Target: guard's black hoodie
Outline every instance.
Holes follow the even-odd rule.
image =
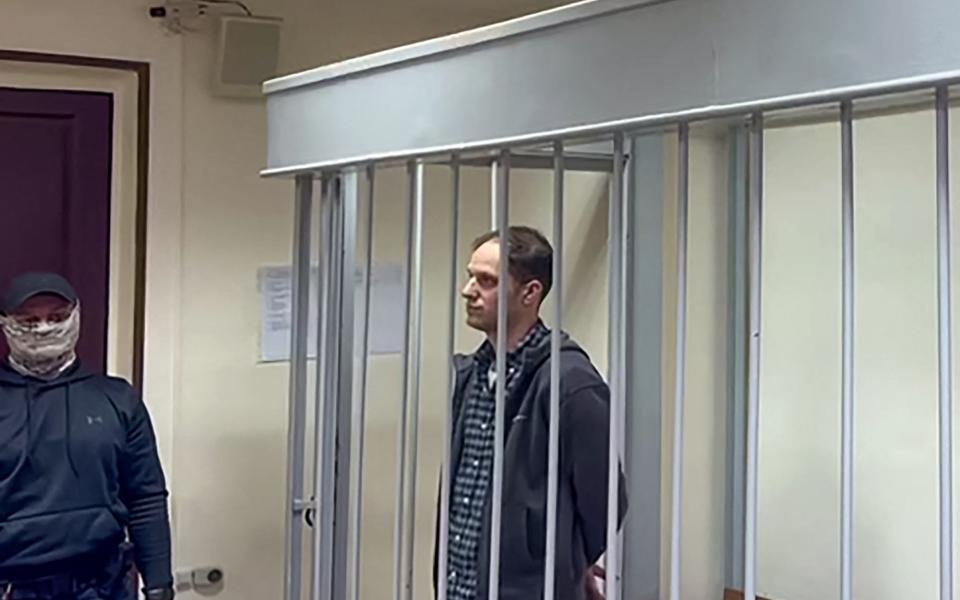
[[[135,547],[136,564],[148,588],[171,585],[169,522],[167,512],[167,492],[148,412],[137,392],[124,380],[93,374],[76,364],[51,382],[23,376],[4,364],[0,368],[0,580],[64,570],[84,558],[113,551],[124,541],[128,530]]]

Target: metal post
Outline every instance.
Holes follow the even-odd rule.
[[[560,382],[560,360],[563,314],[563,275],[564,173],[564,150],[563,143],[559,141],[554,144],[554,197],[553,208],[554,214],[553,227],[554,249],[552,272],[555,305],[554,326],[551,333],[549,437],[548,446],[548,474],[544,587],[544,600],[554,600],[555,592],[557,529],[557,506],[559,470]]]
[[[684,430],[686,334],[687,278],[687,249],[689,182],[689,124],[683,123],[679,125],[678,140],[678,202],[677,225],[677,298],[676,335],[675,397],[672,498],[670,596],[671,600],[680,600],[680,578],[682,506],[682,489]]]
[[[952,432],[952,336],[950,267],[951,239],[950,228],[949,89],[941,86],[936,93],[937,235],[938,263],[938,327],[939,389],[940,514],[940,600],[953,600],[953,499],[952,466],[953,447]]]
[[[357,210],[359,191],[359,177],[357,171],[352,170],[341,174],[336,191],[338,248],[335,257],[337,264],[338,289],[335,342],[337,346],[336,361],[337,378],[331,396],[336,418],[334,425],[332,448],[333,498],[332,528],[333,532],[332,565],[332,598],[346,598],[348,591],[350,528],[350,515],[360,510],[351,510],[351,469],[353,422],[354,344],[355,321],[354,316],[355,297],[354,276],[356,263]]]
[[[852,600],[852,575],[853,541],[852,527],[853,511],[853,439],[854,431],[853,416],[854,389],[853,358],[854,329],[854,213],[852,103],[846,100],[841,106],[842,217],[842,415],[841,448],[841,600]]]
[[[340,274],[340,250],[342,243],[340,228],[341,211],[337,178],[325,175],[323,182],[321,269],[323,293],[320,300],[320,331],[318,337],[318,356],[316,430],[314,465],[314,496],[317,509],[313,532],[313,573],[310,599],[325,600],[333,591],[334,567],[335,462],[337,425],[338,347],[338,325],[340,310],[341,279]]]
[[[496,229],[498,226],[499,221],[498,216],[498,208],[499,164],[499,160],[494,160],[490,166],[490,180],[491,184],[490,191],[490,200],[491,228]]]
[[[418,203],[419,191],[418,167],[414,161],[408,165],[407,251],[405,275],[403,348],[401,362],[403,369],[401,389],[401,403],[399,415],[398,457],[397,508],[395,528],[395,546],[394,550],[395,564],[394,596],[395,600],[409,600],[412,596],[412,556],[408,556],[408,550],[411,546],[407,539],[412,534],[408,526],[412,519],[412,512],[408,504],[408,475],[410,456],[409,422],[410,416],[411,348],[420,343],[412,338],[420,333],[413,333],[411,326],[415,311],[419,310],[414,301],[414,289],[415,273],[419,268],[414,262],[418,215],[415,207]]]
[[[626,224],[631,241],[626,257],[630,273],[624,284],[630,300],[623,329],[629,333],[625,355],[626,395],[630,400],[624,406],[623,421],[630,427],[625,437],[624,465],[630,508],[621,536],[625,546],[620,558],[627,567],[622,574],[622,595],[631,600],[659,600],[661,596],[661,560],[665,565],[667,556],[661,556],[662,509],[669,500],[669,492],[661,493],[662,456],[670,450],[662,448],[663,429],[662,425],[663,375],[660,368],[664,350],[661,345],[663,326],[662,322],[664,265],[663,229],[664,187],[664,134],[650,132],[630,139],[630,158],[625,170],[629,173],[627,194],[630,216]]]
[[[629,395],[628,378],[629,348],[627,331],[634,318],[631,289],[633,284],[634,269],[632,255],[633,239],[635,229],[633,221],[634,201],[636,194],[634,178],[629,175],[632,168],[628,168],[634,157],[634,139],[623,137],[621,154],[618,167],[614,167],[614,175],[619,177],[621,188],[621,210],[619,247],[620,288],[619,301],[620,305],[619,316],[620,327],[616,339],[618,346],[617,365],[619,376],[620,402],[617,408],[617,418],[619,425],[617,432],[619,461],[616,472],[619,496],[623,495],[619,490],[621,470],[630,457],[626,454],[627,446],[627,437],[626,400]],[[618,528],[615,540],[619,562],[617,584],[620,597],[624,595],[623,566],[625,562],[624,534],[620,526],[620,512],[618,507]]]
[[[747,322],[748,289],[747,280],[747,205],[747,185],[748,143],[747,130],[740,124],[729,129],[728,140],[729,172],[728,227],[728,300],[730,308],[727,326],[728,371],[729,377],[727,420],[726,513],[725,538],[726,555],[725,562],[727,588],[743,590],[744,569],[744,535],[745,513],[744,502],[746,457],[746,407],[748,391],[747,373],[749,337]]]
[[[506,361],[508,349],[507,292],[509,277],[509,191],[510,157],[508,150],[501,151],[497,185],[497,228],[499,232],[500,256],[498,286],[498,311],[496,351],[495,422],[495,447],[492,479],[489,584],[488,600],[498,600],[499,596],[502,501],[506,386]]]
[[[406,502],[407,522],[406,554],[407,600],[411,600],[413,593],[413,584],[416,501],[417,475],[418,469],[419,413],[421,388],[423,277],[423,221],[424,199],[424,165],[418,162],[414,169],[414,187],[412,194],[413,227],[408,249],[408,262],[411,266],[412,289],[410,301],[412,305],[408,350],[409,360],[405,365],[410,381],[410,424],[409,451],[410,469],[406,490],[407,498]]]
[[[364,266],[361,275],[362,299],[361,304],[362,318],[359,344],[355,360],[357,365],[355,384],[356,394],[353,407],[354,443],[353,453],[356,458],[355,479],[353,487],[356,491],[356,505],[352,513],[352,546],[353,556],[350,579],[352,583],[351,599],[358,600],[360,593],[360,578],[363,493],[364,448],[368,357],[370,325],[371,288],[373,257],[375,167],[371,166],[366,169],[367,190],[366,199],[365,245]]]
[[[621,573],[619,538],[619,502],[620,432],[624,401],[623,390],[622,338],[623,308],[623,272],[624,246],[623,242],[624,180],[624,140],[622,134],[617,134],[614,139],[614,167],[611,179],[611,191],[609,201],[609,217],[610,221],[608,255],[610,274],[609,278],[608,377],[610,385],[610,409],[608,463],[608,489],[606,551],[606,599],[619,600]]]
[[[747,458],[745,503],[744,576],[744,600],[756,600],[757,520],[758,439],[759,433],[761,321],[761,292],[763,169],[763,117],[760,112],[752,116],[748,165],[749,182],[748,187],[748,217],[749,239],[748,249],[749,269],[748,283],[749,305],[749,325],[750,333],[748,363],[747,442],[746,454]]]
[[[311,262],[310,257],[313,193],[313,175],[298,175],[296,184],[293,259],[291,274],[291,355],[288,420],[287,477],[288,487],[286,521],[287,542],[285,563],[284,600],[301,600],[302,568],[303,514],[307,507],[304,497],[304,465],[307,377],[307,328],[309,307]]]
[[[445,421],[444,438],[444,456],[441,477],[440,526],[439,538],[437,586],[438,600],[446,600],[448,583],[449,519],[449,504],[453,475],[450,469],[452,462],[452,447],[453,421],[456,417],[452,412],[456,381],[456,376],[451,366],[449,371],[448,392],[448,409]],[[458,156],[453,156],[451,163],[452,187],[451,201],[452,225],[450,286],[447,355],[452,360],[455,351],[456,335],[456,308],[459,295],[456,284],[460,267],[458,254],[459,242],[460,196],[460,162]]]

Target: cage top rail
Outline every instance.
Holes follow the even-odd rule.
[[[960,4],[953,0],[896,0],[878,12],[874,0],[806,0],[675,0],[664,2],[633,0],[598,0],[540,15],[502,25],[427,42],[415,52],[410,47],[290,77],[267,86],[268,146],[266,177],[315,172],[371,163],[552,143],[555,139],[587,139],[616,132],[717,117],[726,117],[907,91],[960,81],[960,36],[956,36],[952,25],[960,20]],[[450,39],[487,41],[458,45]]]
[[[402,149],[397,151],[346,157],[313,163],[263,169],[260,174],[265,177],[291,176],[302,173],[329,171],[383,163],[400,164],[410,160],[420,160],[448,165],[456,156],[466,166],[488,166],[497,160],[486,155],[502,149],[519,149],[560,141],[608,138],[618,132],[641,134],[657,129],[713,119],[740,117],[747,123],[753,114],[809,107],[818,107],[828,104],[874,98],[889,95],[891,104],[897,102],[893,96],[922,90],[930,92],[931,106],[936,88],[960,85],[960,70],[956,70],[920,77],[826,90],[818,92],[677,111],[574,127],[509,138],[497,138],[446,146]],[[613,162],[608,159],[592,156],[573,156],[572,170],[577,170],[578,160],[583,163],[578,170],[604,171]],[[541,167],[549,162],[535,153],[519,151],[521,159],[527,159],[530,167]],[[471,154],[484,154],[473,159],[461,157]]]

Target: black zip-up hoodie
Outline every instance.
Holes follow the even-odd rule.
[[[136,391],[125,380],[93,374],[76,364],[51,382],[24,376],[4,365],[0,367],[0,580],[15,580],[60,573],[90,557],[114,553],[129,533],[137,566],[148,588],[172,585],[167,492],[148,411]]]
[[[556,600],[584,600],[583,580],[587,568],[598,560],[606,549],[609,451],[609,389],[583,349],[564,334],[561,350],[560,441],[556,558]],[[499,597],[503,600],[528,600],[543,597],[546,527],[550,398],[550,336],[539,345],[529,349],[519,377],[506,401],[504,471],[501,522],[500,577]],[[477,362],[474,355],[454,356],[456,380],[452,409],[453,427],[451,470],[456,474],[464,438],[464,400],[476,381]],[[476,598],[488,598],[489,565],[490,499],[489,492],[478,563],[479,584]],[[627,508],[625,479],[620,472],[619,520],[621,524]],[[434,575],[436,580],[437,564],[435,555]]]

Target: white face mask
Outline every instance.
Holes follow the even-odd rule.
[[[10,350],[10,362],[12,367],[22,374],[43,378],[56,377],[76,361],[75,349],[79,338],[80,324],[80,308],[78,303],[71,312],[68,318],[60,322],[44,321],[33,323],[23,323],[12,317],[0,317],[0,322]]]

